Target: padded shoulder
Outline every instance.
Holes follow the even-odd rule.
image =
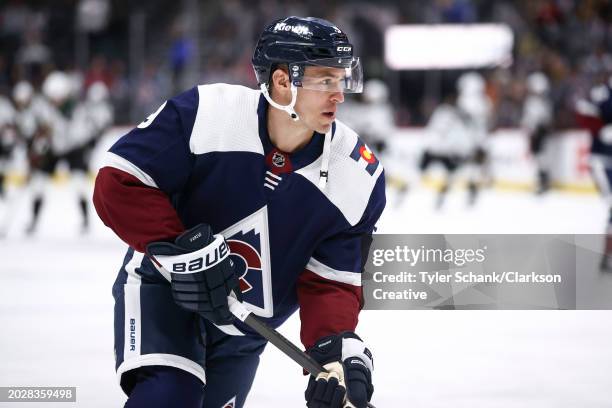
[[[199,102],[195,121],[190,138],[190,150],[195,154],[201,154],[218,151],[243,151],[264,154],[258,132],[258,123],[257,108],[260,92],[243,86],[224,84],[198,85]]]
[[[371,201],[377,201],[376,196],[371,200],[375,185],[380,177],[384,177],[383,172],[383,166],[354,131],[340,121],[336,120],[336,129],[332,141],[327,185],[323,193],[343,214],[351,226],[356,225],[362,217]],[[320,167],[322,158],[320,157],[309,165],[296,172],[300,174],[316,185],[318,184]],[[384,196],[379,199],[384,201]]]

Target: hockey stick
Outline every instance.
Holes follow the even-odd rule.
[[[317,377],[319,374],[327,372],[319,363],[295,345],[276,330],[268,326],[252,315],[250,311],[246,309],[244,305],[232,296],[228,296],[228,303],[232,314],[274,345],[282,352],[298,364],[312,376]],[[343,408],[355,407],[349,402]],[[372,404],[368,403],[368,408],[375,408]]]
[[[227,298],[230,311],[233,315],[271,343],[287,356],[298,364],[311,375],[315,377],[322,373],[327,373],[327,370],[316,361],[283,336],[276,330],[268,326],[263,322],[258,319],[244,306],[242,302],[238,301],[232,292]],[[159,269],[163,271],[166,276],[170,276],[170,272],[157,262],[155,262]],[[348,401],[342,408],[357,408]],[[376,408],[369,402],[367,404],[367,408]]]

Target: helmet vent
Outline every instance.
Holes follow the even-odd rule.
[[[332,57],[333,55],[329,48],[321,47],[317,47],[315,48],[311,48],[309,51],[313,54],[320,57]]]

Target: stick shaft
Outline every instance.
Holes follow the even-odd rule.
[[[230,295],[228,299],[230,310],[238,319],[242,321],[259,334],[266,339],[310,374],[315,377],[319,374],[327,371],[320,364],[277,331],[258,319],[239,302]],[[368,403],[368,408],[375,408],[372,404]],[[353,405],[345,405],[346,408]]]
[[[275,346],[282,352],[293,360],[310,374],[316,377],[320,373],[325,371],[323,367],[311,357],[296,346],[277,331],[271,328],[250,314],[244,322]]]

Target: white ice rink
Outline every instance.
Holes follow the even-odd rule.
[[[373,402],[378,408],[612,408],[612,311],[364,311],[357,330],[372,348],[375,360],[375,394]],[[111,287],[125,250],[124,245],[92,215],[93,227],[89,234],[80,236],[77,203],[68,184],[51,186],[48,204],[44,209],[38,234],[28,239],[22,232],[27,221],[28,198],[16,199],[17,214],[11,218],[8,236],[0,242],[0,386],[77,386],[77,404],[21,404],[27,406],[120,407],[125,399],[117,384],[114,372]],[[466,209],[463,191],[451,193],[444,210],[433,211],[434,196],[426,190],[410,193],[402,203],[390,192],[388,208],[379,224],[381,233],[602,233],[606,218],[605,205],[595,195],[573,195],[554,193],[538,198],[526,193],[501,193],[485,192],[475,208]],[[306,379],[299,368],[269,345],[264,356],[246,407],[302,407]],[[299,344],[299,321],[294,317],[281,328],[281,332]],[[602,284],[611,284],[611,275],[602,277]]]

